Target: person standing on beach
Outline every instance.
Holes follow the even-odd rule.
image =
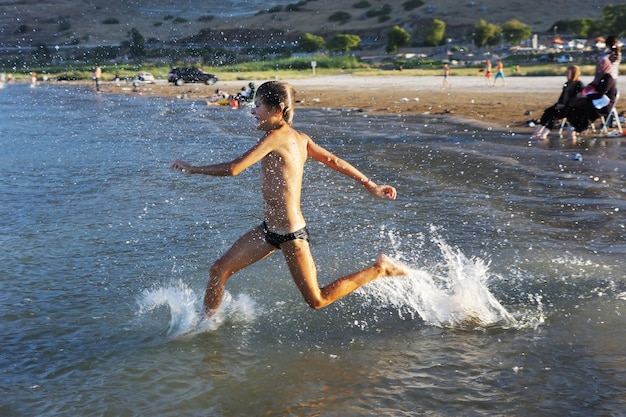
[[[100,66],[98,65],[96,65],[96,66],[93,73],[93,78],[95,82],[96,90],[98,92],[100,92],[100,79],[102,75],[102,71]]]
[[[504,68],[503,63],[500,59],[499,61],[498,59],[496,67],[496,72],[494,80],[493,85],[495,88],[498,79],[502,79],[502,85],[506,87],[506,83],[504,73]]]
[[[448,63],[444,63],[443,66],[443,82],[442,89],[445,89],[446,87],[451,88],[451,84],[448,79],[450,74],[450,70],[449,65]]]
[[[491,85],[492,65],[492,64],[491,60],[487,60],[486,63],[485,70],[484,68],[485,74],[486,85]]]
[[[270,81],[261,85],[257,91],[251,112],[257,123],[257,129],[265,133],[253,147],[231,162],[202,166],[194,166],[179,160],[172,163],[170,168],[191,174],[201,174],[215,176],[235,176],[260,161],[261,166],[261,191],[263,199],[265,221],[240,237],[211,267],[204,299],[204,311],[207,316],[214,315],[222,301],[227,280],[238,271],[263,259],[278,250],[282,251],[293,279],[307,304],[314,309],[322,308],[347,295],[367,283],[380,277],[407,275],[408,271],[383,254],[379,255],[372,266],[336,280],[321,288],[318,283],[316,267],[310,251],[308,230],[300,205],[305,160],[309,157],[356,181],[376,197],[394,199],[397,193],[394,187],[387,185],[378,185],[356,168],[315,143],[310,137],[292,128],[295,102],[294,88],[286,82]]]
[[[619,72],[619,66],[621,62],[621,47],[619,44],[619,37],[612,35],[606,38],[606,48],[605,50],[598,59],[599,61],[607,57],[611,63],[611,68],[610,73],[617,84]],[[599,77],[603,76],[599,73]]]

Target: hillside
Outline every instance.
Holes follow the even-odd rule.
[[[359,0],[313,0],[297,3],[293,0],[253,1],[234,0],[206,1],[180,0],[153,0],[148,4],[134,1],[110,0],[105,2],[93,0],[58,0],[54,2],[41,2],[37,0],[0,0],[0,43],[1,47],[36,45],[42,43],[49,45],[79,44],[84,45],[116,45],[129,39],[129,31],[136,27],[146,40],[153,39],[167,42],[187,38],[203,30],[220,31],[220,36],[213,36],[216,43],[233,43],[234,33],[247,30],[254,31],[250,39],[234,40],[240,42],[250,42],[258,38],[263,42],[271,40],[279,42],[296,39],[298,35],[308,32],[327,37],[337,33],[354,33],[371,42],[384,42],[386,32],[391,25],[401,25],[416,39],[422,38],[425,29],[433,18],[438,18],[447,23],[447,35],[454,38],[470,36],[473,24],[481,18],[491,23],[500,23],[515,18],[531,26],[536,34],[552,31],[552,24],[558,20],[584,17],[601,18],[602,9],[615,1],[608,0],[552,0],[548,6],[541,0],[485,0],[479,1],[433,0],[420,7],[407,11],[402,7],[406,0],[369,0],[370,8],[354,8]],[[381,23],[377,17],[363,18],[366,11],[379,9],[385,5],[390,5],[389,19]],[[328,17],[339,11],[349,13],[351,17],[347,23],[331,22]],[[283,6],[281,11],[272,13],[266,11],[276,5]],[[284,11],[287,5],[297,5],[298,11]],[[259,14],[255,10],[267,12]]]

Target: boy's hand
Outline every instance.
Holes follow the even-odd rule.
[[[172,163],[170,167],[171,169],[175,169],[182,172],[190,172],[191,165],[185,162],[178,160],[177,160]]]
[[[369,192],[376,196],[380,198],[396,199],[397,195],[397,191],[394,187],[387,185],[377,185],[370,181],[366,186]]]

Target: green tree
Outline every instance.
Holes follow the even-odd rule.
[[[305,33],[300,37],[299,42],[299,47],[302,51],[307,52],[315,52],[325,48],[325,40],[320,36],[314,35],[310,33]]]
[[[523,23],[516,19],[511,19],[502,25],[501,28],[504,38],[505,42],[511,45],[519,44],[523,40],[528,39],[532,33],[531,27]]]
[[[135,27],[129,32],[130,42],[129,46],[130,48],[130,54],[129,54],[131,58],[140,59],[145,57],[145,40],[143,36]]]
[[[596,19],[590,18],[580,18],[578,19],[574,19],[564,22],[556,22],[558,23],[562,23],[562,25],[557,24],[553,25],[560,29],[567,29],[576,35],[584,38],[588,38],[593,36],[597,32],[601,25]],[[602,30],[599,31],[601,34]]]
[[[427,32],[425,38],[425,44],[429,46],[433,46],[442,45],[445,41],[445,32],[446,26],[445,22],[439,19],[433,19],[432,23]]]
[[[557,28],[559,33],[565,33],[570,32],[575,35],[582,38],[592,38],[604,34],[605,28],[604,22],[593,18],[577,18],[579,19],[564,20],[560,20],[551,25],[551,28]]]
[[[490,46],[496,46],[501,43],[502,37],[502,30],[500,26],[498,25],[494,25],[495,29],[494,31],[494,35],[490,38],[489,37],[488,44]]]
[[[474,25],[474,32],[472,35],[472,40],[475,46],[479,48],[483,47],[487,45],[495,45],[499,40],[499,36],[501,32],[500,28],[496,25],[489,23],[488,24],[485,20],[481,20]]]
[[[353,49],[357,48],[361,41],[361,39],[358,35],[344,34],[338,34],[327,43],[327,49],[332,52],[348,52]]]
[[[408,45],[410,40],[410,34],[406,30],[396,25],[391,28],[387,34],[387,41],[386,52],[389,53],[396,52],[400,47]]]
[[[608,34],[620,36],[626,34],[626,4],[616,5],[611,5],[606,6],[603,10],[603,22],[606,33]]]

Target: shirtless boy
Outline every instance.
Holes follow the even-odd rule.
[[[406,270],[381,253],[371,267],[338,279],[322,288],[318,284],[316,267],[310,251],[307,228],[300,206],[302,182],[305,161],[309,156],[358,182],[372,194],[380,198],[396,199],[396,190],[393,186],[375,184],[360,171],[315,143],[306,135],[295,130],[292,126],[294,110],[294,91],[292,86],[286,82],[272,81],[259,86],[251,112],[257,123],[257,129],[265,132],[261,139],[249,150],[231,162],[202,166],[194,166],[178,160],[171,164],[171,168],[191,174],[200,174],[216,176],[235,176],[257,162],[261,162],[261,190],[263,198],[265,221],[239,238],[230,249],[211,266],[204,301],[204,313],[209,316],[215,313],[222,301],[227,280],[238,271],[268,256],[278,249],[282,250],[294,281],[309,306],[315,309],[324,307],[371,281],[384,276],[408,275]]]

